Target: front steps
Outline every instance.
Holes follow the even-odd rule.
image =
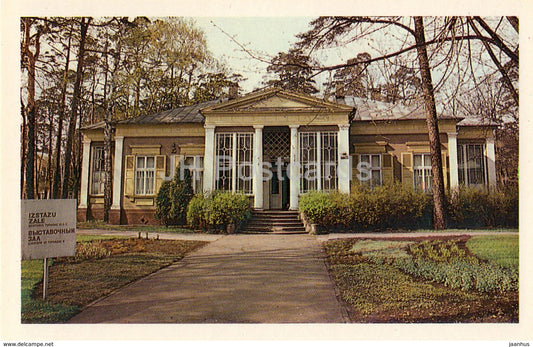
[[[267,210],[266,211],[254,210],[251,218],[243,229],[241,233],[263,233],[286,234],[302,234],[306,233],[305,228],[301,220],[299,219],[297,211]]]

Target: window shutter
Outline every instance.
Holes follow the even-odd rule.
[[[401,154],[402,162],[402,184],[407,187],[412,188],[413,188],[414,184],[413,182],[414,178],[412,164],[413,166],[412,153],[403,153]]]
[[[382,155],[382,174],[383,184],[385,185],[389,185],[393,184],[394,179],[393,164],[393,157],[391,154],[385,153],[383,154]]]
[[[155,189],[154,193],[157,194],[163,182],[166,175],[166,156],[164,155],[158,155],[154,157],[156,161],[155,170]]]
[[[135,156],[133,155],[128,155],[125,157],[126,161],[124,177],[124,188],[125,196],[133,197],[134,195],[135,181]]]

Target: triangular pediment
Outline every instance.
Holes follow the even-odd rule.
[[[256,92],[203,109],[202,112],[250,112],[289,111],[300,111],[327,110],[331,112],[337,112],[341,111],[348,112],[353,108],[349,106],[333,103],[307,95],[288,91],[278,88],[272,88]]]
[[[262,99],[254,103],[250,103],[246,105],[242,105],[242,106],[238,108],[260,108],[258,109],[267,108],[307,108],[312,107],[311,105],[284,97],[275,95],[266,99]]]

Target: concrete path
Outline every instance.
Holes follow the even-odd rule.
[[[345,311],[337,299],[334,286],[329,277],[324,261],[324,254],[316,237],[307,235],[237,235],[226,236],[210,235],[219,237],[203,248],[189,255],[179,262],[118,290],[111,295],[86,307],[81,313],[71,319],[70,323],[340,323],[347,321]]]

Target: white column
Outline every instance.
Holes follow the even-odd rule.
[[[290,181],[290,189],[289,210],[298,210],[299,199],[300,183],[300,173],[299,152],[299,148],[298,129],[299,125],[290,125],[290,157],[289,170],[288,174]]]
[[[339,124],[338,143],[338,188],[339,192],[344,193],[350,193],[350,178],[351,174],[350,161],[349,133],[350,125],[348,124]]]
[[[124,136],[115,136],[115,155],[114,160],[113,183],[113,197],[111,209],[120,210],[121,200],[122,174],[123,152],[123,148]]]
[[[486,139],[486,147],[487,165],[487,169],[489,189],[495,189],[497,184],[496,172],[495,159],[495,142],[494,137],[490,137]]]
[[[263,176],[262,172],[263,152],[263,125],[254,125],[255,133],[254,137],[253,156],[253,184],[254,206],[255,209],[263,209]]]
[[[458,164],[457,143],[457,132],[451,132],[447,133],[448,139],[448,154],[449,158],[450,178],[450,188],[453,189],[457,188],[459,185]]]
[[[79,208],[88,208],[88,195],[89,183],[90,161],[90,154],[91,140],[84,137],[83,144],[82,171],[81,182],[80,199]]]
[[[204,166],[204,184],[203,188],[204,192],[208,192],[214,190],[214,171],[215,149],[215,125],[205,125],[205,143]]]

